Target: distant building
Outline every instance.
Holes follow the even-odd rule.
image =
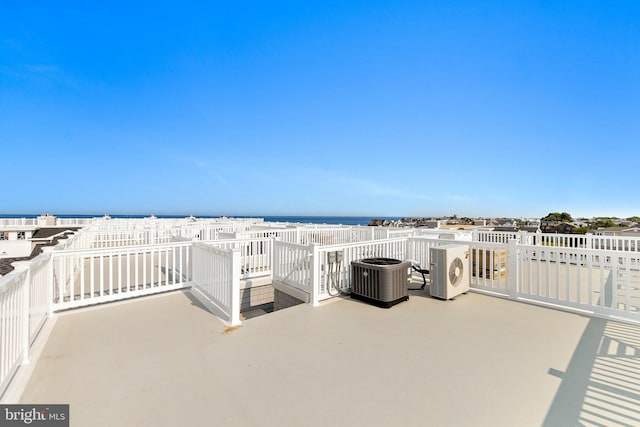
[[[640,237],[640,226],[635,226],[631,227],[611,227],[598,229],[592,231],[593,235],[600,236],[619,236],[636,237]]]
[[[0,230],[0,258],[4,258],[18,256],[26,256],[31,252],[32,248],[31,239],[35,228],[26,226],[14,226],[12,227],[2,227]]]
[[[42,252],[42,247],[58,244],[58,239],[65,238],[76,231],[81,227],[73,226],[59,225],[56,217],[48,214],[40,216],[35,219],[8,220],[4,221],[0,220],[0,276],[4,275],[13,270],[12,262],[29,260]]]
[[[544,233],[552,233],[569,234],[574,232],[579,227],[577,227],[571,223],[558,221],[542,221],[542,225],[541,230]]]

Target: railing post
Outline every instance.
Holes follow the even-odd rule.
[[[593,246],[593,234],[591,233],[587,233],[584,235],[585,239],[585,249],[590,249],[588,250],[594,249]]]
[[[518,293],[520,276],[519,274],[518,249],[518,239],[510,239],[509,242],[509,295],[511,299],[516,299]]]
[[[269,265],[270,277],[271,283],[273,283],[275,264],[275,248],[276,242],[279,238],[274,236],[270,238],[269,242],[270,246],[269,253]]]
[[[414,257],[415,252],[414,248],[415,244],[411,237],[406,237],[405,244],[406,245],[405,249],[406,259],[413,260],[415,260],[415,255]]]
[[[50,253],[47,269],[48,282],[47,293],[48,315],[51,316],[54,311],[54,303],[55,305],[54,297],[55,293],[54,291],[56,284],[54,273],[54,248],[48,247],[43,248],[43,253]]]
[[[530,243],[528,240],[528,232],[526,231],[521,230],[517,232],[517,237],[518,243],[522,244],[526,244],[529,245]]]
[[[240,283],[241,261],[241,255],[240,248],[235,248],[231,249],[232,257],[232,265],[231,274],[232,279],[231,302],[230,324],[233,326],[241,324],[240,317]]]
[[[312,258],[311,275],[310,302],[313,307],[319,305],[320,279],[320,246],[314,243],[312,246]]]
[[[22,304],[20,308],[21,328],[21,335],[19,341],[22,353],[22,359],[21,364],[25,364],[29,363],[29,352],[30,330],[30,303],[31,273],[30,269],[31,263],[30,261],[20,261],[12,263],[12,264],[16,272],[26,271],[26,276],[23,284],[22,295]]]

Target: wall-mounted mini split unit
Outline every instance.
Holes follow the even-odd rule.
[[[431,296],[442,299],[447,300],[454,298],[458,295],[465,293],[469,290],[469,250],[468,246],[451,244],[432,248],[430,250],[431,268],[430,272],[431,278],[430,292]]]

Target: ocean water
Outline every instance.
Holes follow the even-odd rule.
[[[302,223],[325,224],[357,225],[368,225],[371,219],[379,219],[396,220],[401,218],[399,217],[386,217],[364,216],[264,216],[265,221],[274,222],[289,222]]]
[[[228,216],[231,218],[264,218],[265,221],[272,222],[286,222],[299,223],[349,225],[361,225],[365,226],[369,224],[370,220],[375,219],[397,220],[402,217],[361,216],[263,216],[259,215],[243,216]],[[104,214],[54,214],[54,215],[60,218],[87,218],[102,217]],[[0,218],[34,218],[39,216],[39,214],[0,214]],[[142,218],[149,217],[149,214],[143,215],[127,215],[109,214],[113,218]],[[184,218],[189,215],[155,215],[159,218]],[[217,218],[220,216],[195,216],[199,218]]]

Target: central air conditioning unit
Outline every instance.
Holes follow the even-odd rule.
[[[379,307],[388,308],[401,302],[408,300],[408,284],[410,277],[411,262],[407,261],[403,261],[389,258],[369,258],[351,262],[351,297],[375,305]]]
[[[461,294],[466,293],[469,289],[469,250],[468,246],[451,244],[432,248],[430,250],[431,268],[430,273],[431,277],[430,294],[434,297],[446,300],[452,299]]]

